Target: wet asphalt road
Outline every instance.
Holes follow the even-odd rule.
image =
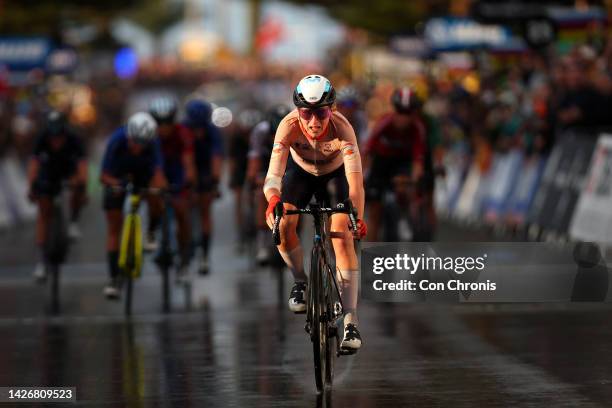
[[[134,315],[130,320],[123,317],[121,303],[106,302],[100,292],[106,278],[103,245],[104,228],[98,202],[93,201],[84,218],[84,239],[72,248],[70,262],[62,271],[62,314],[53,317],[47,310],[48,287],[34,284],[30,278],[33,266],[32,229],[27,227],[0,236],[0,386],[76,386],[78,403],[69,406],[146,407],[356,407],[539,407],[604,407],[612,405],[612,347],[611,308],[604,304],[492,305],[467,305],[447,306],[361,303],[360,317],[365,346],[356,357],[342,357],[337,363],[333,392],[320,397],[316,393],[312,369],[311,345],[303,329],[304,317],[292,315],[285,309],[289,278],[267,269],[255,270],[247,257],[236,254],[234,226],[218,221],[212,252],[212,275],[204,278],[194,276],[191,290],[173,287],[171,313],[161,313],[160,273],[148,262],[143,277],[136,285]],[[227,193],[215,206],[215,220],[231,220],[232,200]],[[443,239],[465,239],[462,231],[445,229]],[[473,240],[484,240],[484,236],[472,233]],[[24,403],[15,406],[36,406]]]

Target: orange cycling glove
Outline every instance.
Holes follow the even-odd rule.
[[[367,225],[364,220],[358,219],[357,222],[357,229],[356,233],[357,239],[361,239],[366,236],[367,232]]]
[[[268,203],[268,206],[266,212],[266,219],[268,219],[270,214],[273,214],[275,208],[277,203],[281,202],[281,198],[277,195],[273,195],[270,199]]]

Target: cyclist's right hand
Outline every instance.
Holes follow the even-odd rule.
[[[354,239],[360,240],[366,236],[367,234],[367,226],[366,222],[360,219],[357,219],[356,225],[357,229],[356,231],[353,231],[353,235]]]
[[[273,195],[270,199],[268,203],[268,206],[266,212],[266,220],[267,224],[271,230],[272,230],[274,226],[275,218],[274,210],[277,204],[280,203],[282,204],[281,198],[277,195]]]

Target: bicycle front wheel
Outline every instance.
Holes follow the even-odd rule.
[[[325,281],[325,266],[321,248],[314,248],[311,262],[310,281],[308,289],[308,303],[311,325],[310,329],[311,339],[313,346],[313,355],[316,387],[319,392],[322,392],[326,386],[331,386],[333,375],[333,345],[330,340],[329,325],[329,316],[327,308]]]
[[[122,250],[120,258],[120,265],[122,268],[126,282],[125,310],[125,314],[129,316],[132,310],[133,286],[133,281],[136,276],[135,270],[139,267],[138,262],[137,242],[138,238],[137,233],[140,233],[138,218],[135,216],[128,216],[126,220],[127,225],[124,231],[125,233],[122,240]],[[121,263],[123,257],[123,266]]]

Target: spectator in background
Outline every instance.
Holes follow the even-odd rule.
[[[566,92],[561,96],[555,118],[559,125],[563,127],[582,126],[594,126],[601,125],[606,123],[605,114],[601,109],[605,109],[605,97],[589,83],[588,72],[584,63],[574,57],[570,57],[565,60],[564,67],[564,76]]]

